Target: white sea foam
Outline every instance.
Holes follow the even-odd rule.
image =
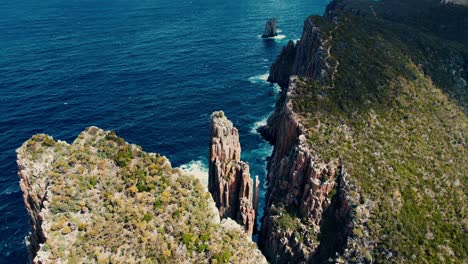
[[[269,39],[278,40],[278,41],[281,40],[285,39],[287,37],[286,35],[278,34],[278,35],[274,37],[267,38],[264,39]],[[265,38],[262,38],[262,35],[257,35],[257,38],[262,39],[263,39]]]
[[[249,131],[253,134],[257,134],[258,133],[257,129],[261,127],[266,125],[267,123],[267,121],[268,117],[265,117],[261,120],[256,122],[251,126],[251,130]]]
[[[286,38],[286,35],[278,35],[272,38],[276,40],[281,40]]]
[[[269,77],[269,72],[267,72],[267,73],[259,75],[253,76],[248,79],[250,82],[255,84],[262,83],[267,83],[268,75]]]
[[[277,29],[277,33],[279,33],[284,32],[280,29]]]
[[[281,88],[278,84],[274,84],[273,87],[273,91],[274,89],[275,94],[279,94],[281,92]]]
[[[197,178],[198,178],[207,190],[208,186],[208,168],[206,164],[201,160],[193,160],[188,163],[180,166],[180,170],[181,169],[187,173],[193,175]]]

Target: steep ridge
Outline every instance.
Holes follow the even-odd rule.
[[[369,1],[335,1],[330,4],[325,17],[310,17],[305,22],[303,35],[299,43],[289,42],[270,69],[269,81],[277,83],[283,88],[275,110],[260,132],[275,146],[268,164],[268,185],[267,202],[259,239],[259,247],[271,263],[321,263],[329,261],[359,263],[380,262],[384,263],[445,261],[460,262],[466,258],[467,226],[463,215],[466,198],[462,186],[466,185],[468,123],[464,108],[467,89],[463,64],[467,53],[463,44],[442,39],[438,31],[421,30],[414,24],[403,24],[374,15]],[[366,3],[370,13],[352,9],[335,8],[337,2]]]
[[[32,233],[28,239],[32,263],[79,263],[83,262],[104,263],[133,263],[137,262],[156,263],[266,263],[265,259],[242,227],[231,220],[220,220],[215,204],[198,179],[172,167],[166,157],[142,151],[140,147],[127,143],[112,132],[90,127],[79,135],[73,144],[55,140],[47,135],[35,135],[17,150],[20,182],[25,205],[31,217]]]
[[[294,263],[311,262],[316,260],[323,213],[328,210],[332,202],[330,193],[334,191],[343,194],[335,196],[341,199],[334,202],[340,206],[333,209],[341,212],[335,218],[340,219],[345,229],[339,243],[343,244],[346,240],[346,235],[349,230],[349,208],[341,209],[347,205],[344,189],[348,188],[345,179],[345,173],[338,160],[324,161],[308,144],[306,138],[306,130],[299,116],[294,112],[292,98],[298,95],[296,90],[297,84],[301,82],[296,75],[319,82],[325,82],[328,78],[330,66],[327,60],[327,48],[318,28],[311,19],[306,19],[304,26],[304,32],[300,41],[296,44],[290,41],[271,68],[270,72],[269,81],[278,83],[283,88],[274,113],[269,119],[266,127],[261,128],[261,132],[274,146],[274,151],[268,162],[268,185],[267,202],[258,244],[270,262],[277,263]]]
[[[256,178],[255,186],[250,176],[248,164],[240,160],[241,150],[238,131],[226,117],[222,111],[212,113],[210,129],[211,133],[209,161],[209,179],[208,188],[218,208],[219,212],[221,218],[231,218],[244,227],[248,235],[254,234],[256,212],[254,205],[258,204],[259,178]]]
[[[329,4],[325,13],[329,17],[333,17],[337,13],[346,13],[369,18],[383,19],[389,22],[397,23],[412,27],[418,30],[418,34],[406,35],[402,40],[407,45],[412,48],[414,52],[408,52],[416,64],[422,65],[423,69],[441,89],[446,92],[465,108],[468,104],[468,95],[465,90],[468,73],[468,56],[466,50],[468,46],[468,2],[464,0],[444,2],[437,0],[414,0],[410,1],[388,0],[377,1],[367,0],[334,0]],[[434,37],[452,41],[456,48],[442,49],[437,47],[440,40],[434,39]],[[420,37],[422,33],[426,33],[426,37]],[[394,34],[401,34],[402,29]]]
[[[320,226],[323,214],[331,205],[331,193],[334,189],[337,180],[341,181],[337,192],[343,192],[347,185],[345,181],[344,171],[336,160],[327,162],[320,158],[314,150],[307,144],[304,129],[299,118],[292,110],[292,102],[288,100],[279,114],[280,119],[279,123],[274,123],[275,127],[270,127],[271,131],[276,131],[274,144],[275,148],[268,164],[268,186],[267,201],[259,241],[259,245],[270,262],[275,263],[300,263],[313,261],[319,244]],[[291,77],[287,98],[294,93],[297,81],[296,77]],[[336,209],[343,211],[340,218],[349,219],[349,210],[344,210],[340,208]],[[340,204],[346,205],[346,195],[342,195]],[[349,224],[344,219],[345,226]]]

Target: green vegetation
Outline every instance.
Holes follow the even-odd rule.
[[[359,249],[366,257],[379,263],[392,262],[402,263],[409,262],[425,263],[460,262],[467,259],[468,225],[466,211],[467,197],[463,187],[467,185],[468,159],[466,148],[468,136],[468,120],[463,107],[467,96],[466,89],[458,90],[456,81],[451,77],[451,67],[467,54],[465,46],[441,39],[437,36],[400,24],[380,19],[358,17],[340,14],[337,25],[322,17],[314,18],[324,37],[329,39],[331,57],[330,64],[337,66],[337,73],[324,83],[298,80],[292,97],[295,111],[299,113],[308,130],[308,143],[326,160],[339,158],[349,173],[349,181],[359,189],[353,204],[358,207],[354,210],[355,222],[354,236],[371,242],[376,248]],[[294,222],[284,216],[283,224],[289,226]]]
[[[159,155],[143,152],[140,147],[128,144],[113,133],[92,127],[84,131],[71,146],[62,142],[58,143],[46,135],[36,135],[25,144],[20,151],[25,159],[44,167],[46,173],[32,176],[31,179],[46,177],[50,182],[44,212],[44,218],[47,223],[44,227],[48,238],[41,251],[42,262],[68,262],[130,263],[140,262],[149,263],[183,263],[187,261],[198,263],[257,262],[263,258],[253,242],[246,236],[241,227],[232,228],[225,224],[216,222],[217,211],[213,209],[212,198],[197,179],[171,167],[166,158]]]
[[[273,223],[274,229],[280,232],[292,232],[294,238],[297,238],[300,243],[303,243],[306,237],[311,241],[317,242],[317,239],[315,235],[315,231],[310,227],[315,226],[311,223],[309,223],[303,219],[299,218],[295,211],[297,209],[290,207],[288,211],[281,206],[278,207],[278,212],[277,216],[273,218]]]

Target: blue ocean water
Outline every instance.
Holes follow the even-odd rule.
[[[147,0],[130,1],[126,0],[20,0],[0,2],[0,263],[23,263],[28,260],[24,239],[30,229],[18,182],[14,150],[35,133],[46,133],[70,143],[84,128],[92,125],[114,130],[128,141],[142,146],[146,151],[157,152],[167,156],[174,166],[181,166],[198,173],[205,173],[209,140],[209,116],[213,111],[222,109],[239,129],[244,160],[250,162],[252,175],[258,175],[265,181],[265,160],[272,148],[256,133],[255,128],[262,123],[273,109],[276,97],[275,88],[265,82],[269,66],[289,39],[299,39],[302,31],[303,22],[309,14],[322,14],[329,0],[242,0],[236,1],[202,0],[197,1]],[[280,36],[273,40],[263,40],[259,38],[268,17],[277,17]]]

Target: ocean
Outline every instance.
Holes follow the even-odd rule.
[[[112,130],[129,142],[142,146],[145,151],[156,152],[168,157],[173,164],[199,175],[207,174],[207,159],[209,143],[209,117],[214,110],[223,110],[239,130],[242,149],[242,159],[250,163],[252,177],[258,175],[265,184],[266,159],[273,149],[256,131],[274,109],[278,88],[266,82],[269,67],[289,39],[298,40],[301,35],[304,20],[311,14],[323,14],[328,0],[240,0],[236,1],[202,0],[197,1],[141,0],[136,1],[112,0],[19,0],[0,2],[0,263],[26,263],[28,258],[24,237],[30,232],[29,217],[24,207],[18,183],[15,149],[35,133],[47,133],[55,138],[72,142],[76,136],[88,126],[94,125],[107,130]],[[278,18],[279,36],[274,39],[264,40],[260,38],[268,17]],[[262,183],[260,207],[263,208],[265,187]]]

